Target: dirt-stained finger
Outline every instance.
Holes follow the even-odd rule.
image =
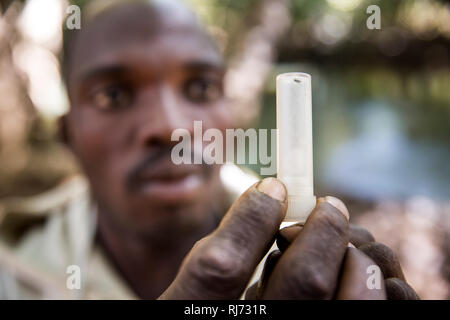
[[[332,298],[337,284],[339,272],[349,239],[347,218],[342,212],[332,205],[326,202],[319,202],[309,217],[300,233],[282,255],[274,269],[264,291],[263,298],[268,299],[327,299]]]
[[[359,247],[362,245],[367,244],[365,243],[375,242],[375,239],[371,233],[366,229],[362,227],[352,224],[350,224],[350,241],[355,247]]]
[[[412,287],[402,280],[397,278],[389,278],[385,280],[385,283],[387,296],[389,300],[420,300],[420,298]]]
[[[349,247],[346,253],[342,269],[338,290],[336,294],[336,299],[341,300],[386,300],[386,293],[383,279],[380,274],[380,279],[375,279],[376,281],[375,285],[371,284],[369,277],[373,275],[368,271],[371,266],[375,265],[374,261],[368,257],[362,252],[355,248],[351,248]]]
[[[398,258],[394,251],[385,245],[377,242],[371,242],[358,247],[358,249],[365,253],[368,256],[379,266],[385,278],[392,278],[390,277],[398,278],[405,281],[405,278]]]
[[[303,228],[303,225],[298,224],[294,224],[294,225],[289,226],[282,229],[277,233],[276,240],[277,247],[282,251],[285,251],[287,248],[291,243],[298,235]]]

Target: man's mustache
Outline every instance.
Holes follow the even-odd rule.
[[[127,185],[130,189],[135,189],[139,184],[140,180],[142,176],[149,168],[157,166],[162,160],[170,161],[171,147],[161,147],[156,150],[150,152],[140,161],[132,168],[128,174],[126,179]]]
[[[140,161],[131,169],[127,175],[126,180],[127,187],[132,190],[138,188],[142,181],[142,177],[144,176],[146,172],[150,171],[152,167],[154,168],[162,165],[162,164],[172,160],[171,158],[172,146],[162,146],[157,149],[150,152]],[[191,152],[191,157],[193,158],[195,153],[192,149]],[[203,167],[208,165],[202,163],[201,166]]]

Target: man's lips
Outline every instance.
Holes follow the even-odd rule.
[[[203,183],[203,177],[197,174],[189,174],[191,175],[182,176],[172,179],[164,179],[148,180],[148,182],[143,184],[140,190],[147,195],[153,197],[157,200],[167,202],[172,201],[176,202],[177,201],[189,200],[195,195],[196,195]]]
[[[164,166],[155,167],[140,173],[135,182],[135,188],[138,192],[150,197],[159,202],[172,202],[187,201],[193,198],[199,191],[205,179],[203,172],[195,166],[177,166],[172,164]]]

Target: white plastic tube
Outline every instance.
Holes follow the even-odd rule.
[[[311,75],[304,73],[285,73],[277,76],[276,81],[276,94],[277,100],[276,104],[278,137],[277,138],[277,177],[286,185],[288,192],[288,210],[285,218],[285,222],[299,222],[304,223],[316,204],[313,188],[312,108],[311,103]]]

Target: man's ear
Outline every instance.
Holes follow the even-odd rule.
[[[72,148],[69,136],[68,120],[67,115],[64,115],[60,117],[58,121],[58,137],[60,140],[65,145],[70,149],[72,149]]]

